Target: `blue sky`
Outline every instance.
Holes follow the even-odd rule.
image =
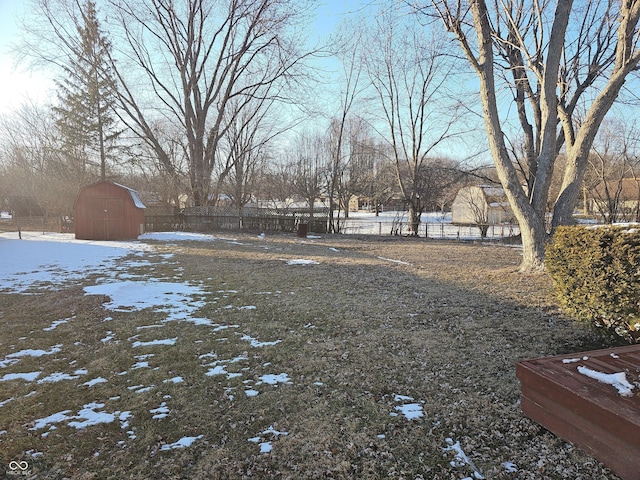
[[[31,2],[27,0],[0,0],[0,115],[11,112],[24,103],[32,101],[36,103],[46,102],[53,91],[53,81],[42,71],[28,71],[27,66],[22,64],[16,67],[15,60],[9,52],[12,43],[16,41],[20,35],[18,20],[23,14],[23,7]],[[368,2],[365,0],[327,0],[319,3],[316,21],[312,24],[315,31],[312,35],[317,38],[324,39],[343,18],[342,12],[351,11]]]
[[[20,34],[17,19],[21,17],[25,0],[0,0],[0,115],[11,111],[19,107],[22,103],[30,101],[39,102],[46,100],[52,87],[52,81],[41,72],[28,72],[25,64],[15,68],[15,61],[8,51],[11,45]]]

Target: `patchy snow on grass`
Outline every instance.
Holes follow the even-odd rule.
[[[320,263],[319,262],[309,259],[292,259],[287,261],[287,265],[317,265]]]
[[[60,372],[56,372],[49,375],[37,381],[37,384],[50,383],[56,383],[65,380],[74,380],[80,378],[80,375],[86,374],[86,370],[78,370],[72,375]]]
[[[0,291],[15,293],[22,293],[29,289],[49,289],[57,287],[68,282],[84,278],[87,274],[107,271],[115,267],[115,261],[137,251],[148,250],[150,246],[135,242],[95,241],[76,240],[72,234],[22,232],[22,241],[18,237],[18,232],[0,233],[0,242],[4,260],[0,264],[0,276],[3,280]]]
[[[36,357],[36,358],[60,352],[63,345],[59,344],[51,347],[49,350],[35,349],[26,349],[16,352],[7,355],[4,359],[0,361],[0,368],[5,368],[8,366],[18,363],[21,358],[26,357]]]
[[[22,380],[26,382],[32,382],[36,380],[40,376],[42,372],[30,372],[28,373],[19,373],[5,374],[1,379],[0,377],[0,382],[16,380]]]
[[[175,449],[179,449],[191,446],[196,440],[203,438],[203,435],[200,435],[192,437],[183,437],[177,441],[171,444],[166,444],[161,447],[161,451],[167,451]]]
[[[423,408],[421,404],[417,403],[412,403],[393,407],[398,411],[404,415],[408,420],[412,420],[416,418],[420,418],[424,416]]]
[[[415,398],[408,396],[395,394],[394,397],[394,402],[401,402],[404,404],[393,407],[395,410],[405,416],[406,420],[412,420],[418,418],[424,417],[423,405],[420,403],[403,403],[406,402],[413,402]],[[397,417],[398,413],[393,412],[389,415]]]
[[[588,377],[596,380],[599,382],[610,385],[615,388],[621,396],[629,397],[633,395],[633,390],[635,386],[627,381],[625,372],[619,372],[608,374],[590,369],[583,366],[578,366],[578,372]]]
[[[278,340],[267,342],[261,342],[254,338],[248,335],[244,334],[241,338],[241,340],[248,341],[249,341],[252,347],[261,348],[259,347],[271,346],[275,345],[281,342],[282,342],[282,340]]]
[[[260,446],[260,453],[270,453],[272,450],[272,441],[265,441],[264,435],[265,436],[267,435],[276,438],[281,435],[285,436],[288,435],[288,432],[278,431],[272,425],[257,436],[248,439],[249,442],[256,443]]]
[[[449,463],[453,467],[462,467],[469,466],[473,471],[473,478],[480,480],[486,479],[485,478],[480,471],[469,458],[465,453],[462,448],[459,441],[454,443],[451,438],[446,438],[445,440],[448,446],[443,448],[444,453],[450,452],[454,452],[454,459]]]
[[[87,295],[99,294],[108,296],[111,300],[103,305],[106,308],[113,311],[126,312],[137,311],[152,307],[157,311],[167,313],[166,321],[179,320],[189,320],[190,315],[206,304],[204,301],[194,298],[206,294],[201,288],[183,283],[178,283],[159,281],[117,281],[83,288]]]
[[[102,377],[98,377],[81,384],[84,386],[92,387],[95,385],[102,383],[106,383],[109,381],[108,380]]]
[[[59,326],[63,324],[68,323],[68,321],[74,318],[74,316],[68,318],[59,320],[52,322],[52,323],[49,327],[43,328],[43,331],[52,331],[54,330]]]
[[[226,367],[222,365],[218,365],[216,366],[204,374],[207,376],[228,375],[228,372],[226,371]]]
[[[125,257],[137,252],[141,255],[154,247],[138,242],[95,242],[77,241],[70,235],[27,235],[25,240],[18,240],[9,234],[0,234],[0,245],[9,260],[0,264],[1,291],[24,292],[33,288],[45,288],[83,278],[90,274],[103,273],[96,285],[84,287],[85,295],[106,295],[110,300],[102,305],[109,310],[128,313],[149,309],[165,314],[167,318],[155,325],[137,326],[138,330],[164,327],[165,322],[182,321],[209,328],[206,333],[239,328],[240,324],[224,325],[213,323],[209,318],[194,318],[194,314],[205,305],[204,299],[211,294],[201,286],[182,281],[176,276],[169,278],[153,278],[154,262],[168,263],[174,254],[167,253],[153,257],[122,261]],[[105,403],[92,402],[85,405],[76,413],[68,409],[33,421],[31,431],[50,429],[42,433],[43,438],[61,422],[79,430],[105,423],[120,422],[122,429],[128,429],[132,413],[128,411],[104,411]],[[247,399],[261,395],[256,386],[266,384],[275,386],[294,384],[287,373],[261,375],[255,380],[245,380],[241,388],[226,387],[225,397],[233,401],[232,391],[243,392]],[[89,373],[85,370],[77,370],[72,374],[56,372],[41,378],[44,372],[12,373],[0,377],[0,382],[17,380],[35,382],[39,385],[77,379]],[[208,235],[183,232],[161,232],[142,235],[139,240],[168,242],[191,241],[224,241],[239,245],[245,244]],[[393,417],[402,415],[409,421],[425,417],[423,402],[406,395],[394,395]],[[212,357],[217,359],[208,365],[206,376],[242,377],[244,373],[228,372],[229,364],[250,360],[246,354],[230,359],[218,360],[214,352],[198,358]],[[44,350],[26,349],[8,355],[0,361],[0,369],[12,365],[24,357],[40,357],[60,352],[62,344]],[[476,480],[484,478],[460,447],[460,443],[447,438],[447,446],[443,450],[454,454],[453,466],[472,467]],[[248,440],[259,445],[260,453],[270,453],[277,437],[289,434],[270,427]],[[179,337],[142,341],[136,336],[128,338],[132,348],[175,345]],[[230,337],[249,343],[254,348],[275,346],[284,340],[263,341],[235,330]],[[174,443],[161,446],[161,452],[188,447],[204,435],[183,437]],[[154,420],[161,420],[170,415],[171,410],[164,401],[158,407],[147,410]],[[131,369],[132,379],[137,370],[150,368],[148,359],[153,355],[137,355]],[[291,259],[279,258],[291,266],[319,265],[319,261],[303,258]],[[127,387],[129,391],[137,393],[149,392],[155,388],[147,383]],[[186,382],[181,375],[166,379],[152,379],[159,384],[178,384]],[[77,386],[90,388],[109,381],[105,378],[96,377]],[[73,316],[52,322],[44,331],[49,332],[72,320]],[[228,305],[228,309],[250,311],[258,309],[255,305],[236,306]],[[214,292],[225,298],[237,294],[238,290],[221,290]],[[110,330],[99,340],[105,344],[114,340],[115,334]],[[508,473],[518,471],[514,463],[504,461],[503,466]],[[406,265],[411,263],[384,257],[376,257],[382,261]],[[254,295],[281,295],[279,291],[258,291]],[[131,441],[136,438],[134,428],[127,432]],[[614,386],[621,384],[627,380],[616,377]],[[12,401],[12,397],[0,403],[0,407]],[[339,252],[338,248],[330,247],[328,251]],[[315,328],[313,324],[307,323],[304,328]],[[377,439],[385,439],[385,434],[378,434]],[[323,386],[323,382],[313,382],[315,386]],[[109,400],[119,400],[121,396],[114,396]],[[146,270],[149,274],[135,273]],[[215,338],[221,342],[227,338]],[[145,381],[141,378],[132,383]]]
[[[107,331],[105,337],[101,339],[102,344],[103,343],[107,343],[109,342],[115,338],[115,336],[112,331]]]
[[[411,266],[412,265],[411,263],[395,259],[392,259],[378,256],[377,258],[381,260],[389,262],[398,264]]]
[[[268,374],[260,376],[257,385],[264,383],[272,385],[276,385],[279,383],[288,384],[292,384],[291,380],[287,373],[282,373],[277,375],[273,374]]]
[[[163,383],[171,383],[176,384],[183,383],[184,381],[183,377],[179,376],[177,376],[172,378],[164,380],[163,379]]]
[[[152,419],[162,419],[166,418],[169,414],[170,410],[167,406],[166,402],[162,402],[160,406],[157,408],[149,410],[149,413],[153,414]]]
[[[165,339],[159,339],[145,342],[141,341],[137,341],[133,342],[132,347],[133,348],[153,346],[161,345],[168,346],[172,346],[176,344],[177,336],[173,338]]]
[[[71,420],[67,425],[78,429],[84,429],[88,427],[102,423],[112,423],[118,418],[125,429],[128,424],[127,420],[131,417],[131,412],[122,412],[118,411],[111,413],[100,411],[105,405],[101,403],[92,402],[83,406],[76,415],[69,416],[72,410],[65,410],[31,422],[34,426],[28,430],[34,431],[43,429],[52,424],[65,422]],[[54,429],[54,426],[49,429]]]

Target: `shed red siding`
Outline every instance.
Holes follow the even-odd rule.
[[[99,182],[82,188],[76,200],[74,221],[75,229],[75,235],[76,239],[99,240],[135,239],[144,232],[144,207],[135,191],[127,187],[110,182]]]

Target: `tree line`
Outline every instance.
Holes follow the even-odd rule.
[[[522,271],[541,269],[545,244],[555,226],[572,223],[575,208],[585,188],[620,152],[604,151],[596,136],[616,102],[635,108],[630,82],[637,81],[640,1],[564,1],[555,3],[524,0],[490,5],[486,1],[454,2],[446,0],[369,5],[365,13],[348,15],[330,41],[318,46],[306,41],[313,2],[278,0],[185,0],[109,0],[98,5],[90,0],[36,0],[18,51],[25,57],[58,69],[57,98],[52,106],[28,106],[3,122],[1,149],[4,187],[48,195],[47,204],[66,205],[79,184],[97,178],[143,178],[158,197],[176,204],[185,193],[193,206],[216,204],[224,193],[240,209],[259,194],[274,199],[288,189],[312,204],[321,194],[328,197],[339,213],[352,195],[366,195],[375,206],[396,195],[408,208],[412,232],[416,232],[422,211],[447,201],[446,191],[476,175],[487,176],[477,163],[473,169],[467,161],[485,149],[521,228],[524,251]],[[318,61],[331,58],[339,68],[334,78],[324,82]],[[331,209],[330,230],[340,231],[340,216]],[[318,94],[330,84],[331,96]]]

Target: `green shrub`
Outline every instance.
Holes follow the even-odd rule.
[[[594,228],[580,227],[559,227],[554,235],[552,243],[547,247],[545,262],[547,270],[552,279],[561,304],[568,313],[579,320],[588,322],[602,332],[606,332],[622,338],[629,343],[640,343],[640,227],[607,226]]]

